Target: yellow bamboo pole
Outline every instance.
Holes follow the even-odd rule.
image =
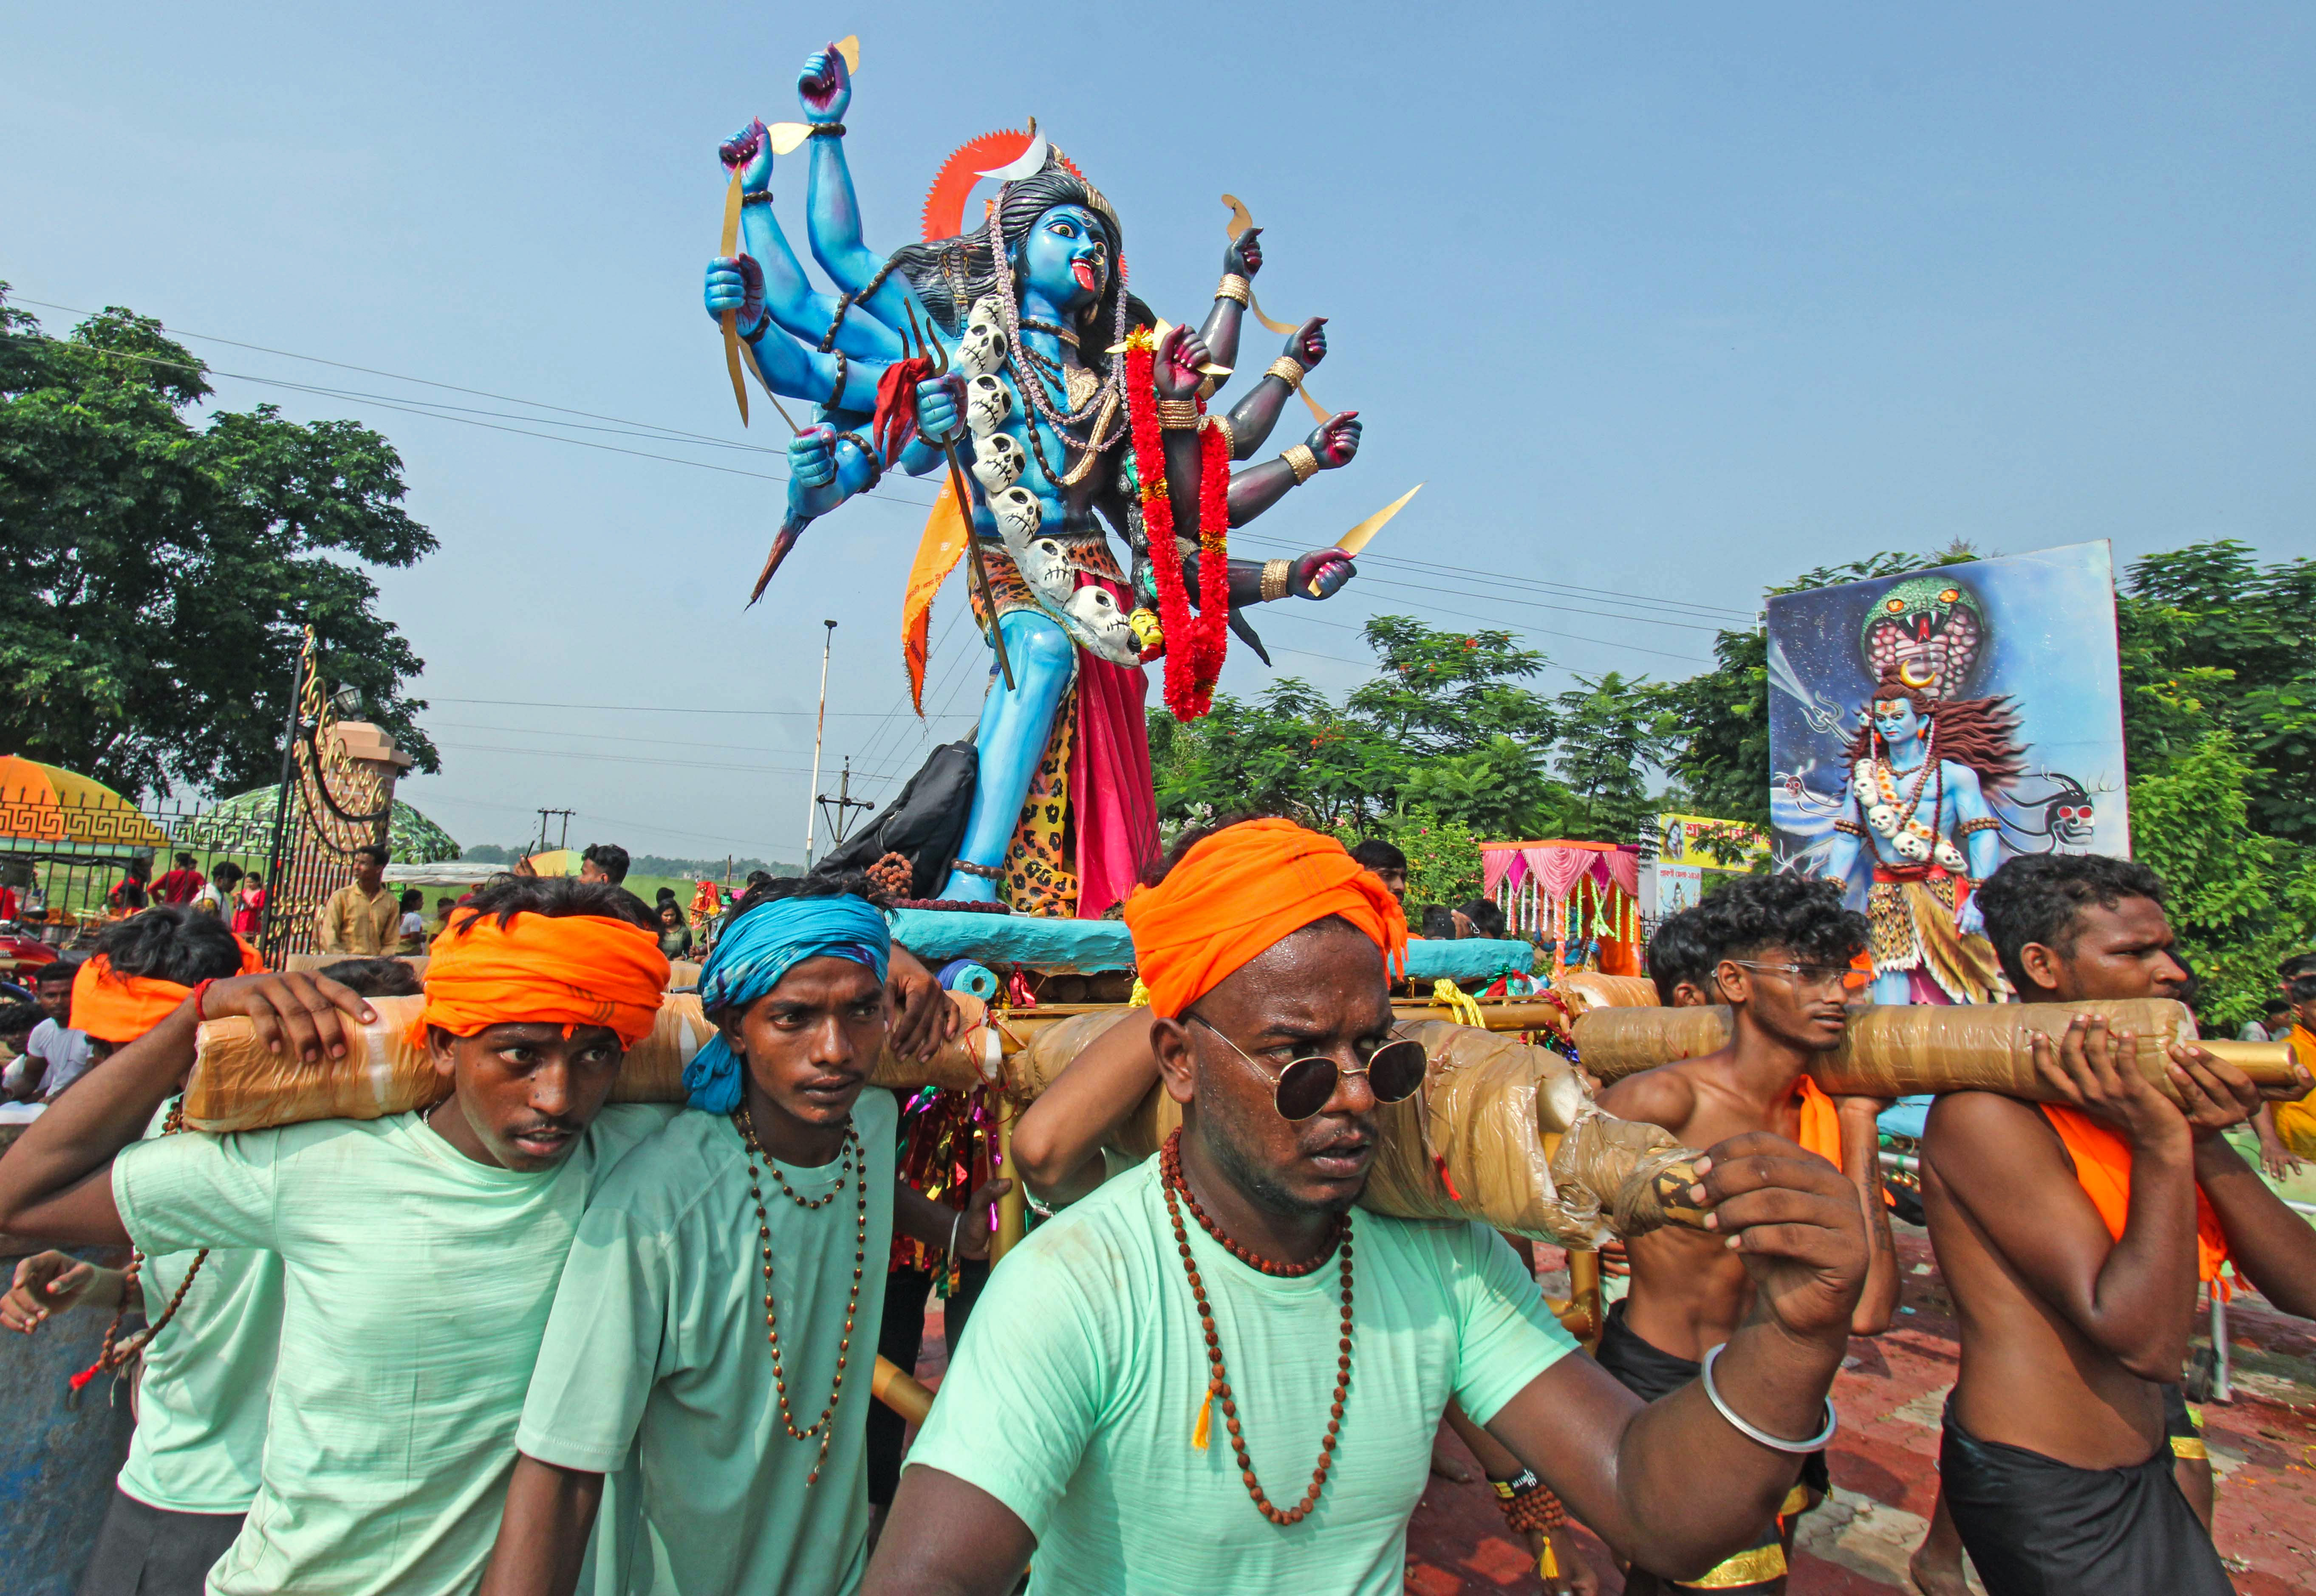
[[[872,1376],[872,1395],[913,1426],[921,1426],[929,1413],[935,1394],[882,1355],[876,1358]]]

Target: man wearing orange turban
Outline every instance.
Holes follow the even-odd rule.
[[[78,1243],[133,1243],[149,1255],[237,1247],[274,1254],[284,1274],[279,1351],[251,1525],[207,1571],[209,1592],[472,1590],[488,1557],[530,1369],[579,1217],[602,1174],[674,1110],[604,1104],[625,1048],[650,1026],[668,972],[643,910],[617,888],[535,878],[486,887],[436,942],[427,975],[426,1042],[451,1091],[430,1110],[371,1121],[323,1120],[219,1137],[191,1133],[129,1145],[180,1083],[192,1052],[134,1043],[95,1069],[31,1128],[0,1167],[0,1226]],[[272,997],[255,1018],[279,1050],[313,1060],[363,1045],[345,1017],[370,1018],[361,1000],[325,980],[258,976]],[[214,1016],[236,983],[221,983],[183,1003]]]
[[[1740,1141],[1715,1152],[1696,1198],[1762,1277],[1764,1313],[1733,1336],[1715,1374],[1646,1408],[1573,1347],[1508,1245],[1480,1225],[1407,1222],[1353,1209],[1377,1148],[1377,1104],[1420,1090],[1426,1070],[1421,1047],[1394,1039],[1389,980],[1406,932],[1391,895],[1329,838],[1271,819],[1189,836],[1126,907],[1153,1013],[1147,1037],[1183,1123],[1161,1153],[1035,1230],[993,1272],[913,1449],[864,1590],[999,1596],[1032,1564],[1032,1595],[1080,1590],[1221,1592],[1305,1589],[1380,1596],[1403,1588],[1405,1524],[1426,1484],[1431,1438],[1451,1397],[1607,1538],[1681,1573],[1710,1566],[1772,1513],[1796,1476],[1792,1437],[1817,1443],[1867,1254],[1855,1193],[1831,1167]]]

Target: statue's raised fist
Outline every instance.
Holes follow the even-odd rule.
[[[1166,399],[1182,399],[1193,397],[1203,379],[1199,368],[1210,362],[1212,357],[1203,338],[1193,329],[1174,326],[1160,342],[1154,363],[1154,381],[1157,397]]]
[[[1263,260],[1259,241],[1262,228],[1250,227],[1242,231],[1226,247],[1223,268],[1225,274],[1235,274],[1251,279],[1259,273]]]
[[[1336,414],[1309,434],[1306,441],[1322,468],[1336,468],[1348,464],[1355,458],[1360,442],[1362,425],[1355,411]]]
[[[744,254],[735,257],[717,257],[708,263],[703,301],[711,318],[717,318],[726,310],[737,311],[735,328],[744,334],[753,329],[764,316],[764,277],[760,264],[752,257]]]
[[[799,103],[808,120],[824,124],[842,121],[849,106],[851,90],[849,70],[841,50],[833,43],[808,57],[797,82]]]
[[[1339,548],[1309,552],[1296,559],[1290,573],[1289,591],[1298,596],[1312,599],[1330,598],[1356,574],[1356,567],[1347,551]]]
[[[1306,370],[1316,368],[1326,357],[1327,343],[1323,329],[1328,317],[1312,317],[1288,336],[1284,354],[1305,367]]]
[[[774,166],[774,154],[766,125],[759,119],[754,119],[719,147],[719,157],[727,171],[736,167],[742,168],[742,192],[748,193],[764,192],[769,187]]]

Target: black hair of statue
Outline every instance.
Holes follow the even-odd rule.
[[[190,987],[205,979],[225,979],[239,974],[243,957],[240,943],[219,919],[184,905],[153,907],[106,927],[96,941],[96,951],[109,958],[112,971],[123,976],[158,979]]]

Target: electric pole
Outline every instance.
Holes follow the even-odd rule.
[[[831,815],[832,847],[839,846],[845,841],[848,829],[848,811],[852,808],[870,809],[875,807],[867,800],[853,800],[849,797],[850,761],[849,754],[844,760],[840,784],[840,792],[833,798],[828,795],[818,795],[818,802],[824,813],[832,803],[836,807]]]
[[[816,718],[814,763],[807,792],[807,825],[804,864],[805,870],[809,874],[814,860],[817,811],[817,786],[820,771],[823,737],[824,727],[826,687],[833,632],[838,623],[833,620],[824,620],[824,639],[818,714]]]
[[[541,807],[537,810],[540,822],[537,845],[533,850],[534,853],[546,851],[548,821],[550,816],[561,816],[561,838],[557,847],[567,847],[568,821],[576,813],[573,810]]]

